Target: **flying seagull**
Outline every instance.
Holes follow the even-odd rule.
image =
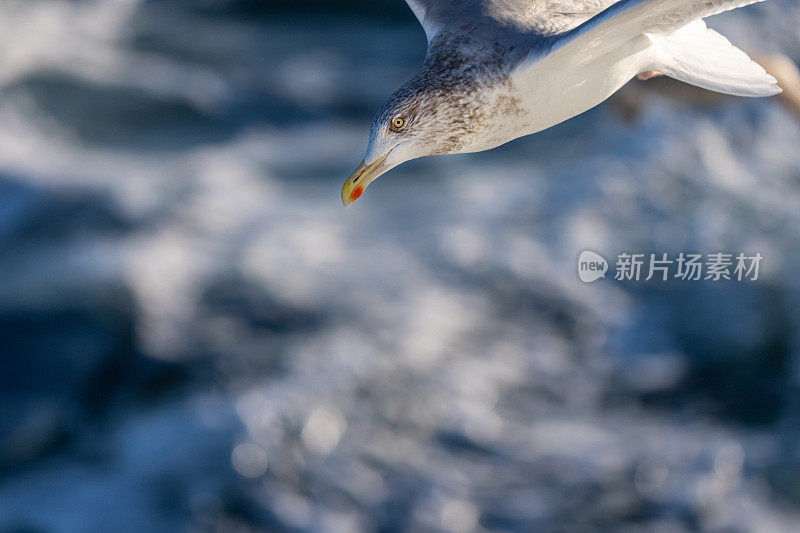
[[[342,187],[342,201],[348,208],[373,180],[405,161],[425,156],[473,152],[491,149],[522,136],[544,130],[600,104],[636,75],[646,78],[661,74],[713,91],[741,96],[771,96],[781,91],[773,77],[720,34],[707,28],[702,18],[763,0],[524,0],[406,0],[425,31],[429,46],[422,68],[384,103],[373,122],[364,160]]]

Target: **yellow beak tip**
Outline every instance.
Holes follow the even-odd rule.
[[[366,187],[372,181],[386,171],[381,165],[387,157],[388,153],[370,165],[366,165],[363,161],[353,173],[346,181],[342,189],[342,201],[344,206],[348,208],[364,194]],[[356,186],[354,182],[359,183]]]

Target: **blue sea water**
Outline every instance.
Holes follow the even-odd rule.
[[[800,222],[800,120],[775,100],[721,99],[699,105],[638,85],[639,111],[632,121],[619,112],[631,93],[552,129],[482,154],[432,158],[402,165],[375,183],[351,210],[341,208],[338,189],[363,155],[370,118],[390,92],[412,74],[425,54],[424,36],[403,6],[383,14],[360,2],[325,8],[311,2],[278,9],[241,2],[3,0],[0,11],[0,531],[106,532],[111,531],[796,531],[800,525],[800,354],[798,292]],[[758,281],[614,281],[614,259],[621,253],[761,253],[764,257]],[[710,23],[743,49],[800,57],[800,6],[789,0],[774,0],[711,19]],[[577,257],[588,248],[610,260],[607,277],[587,285],[577,277]]]

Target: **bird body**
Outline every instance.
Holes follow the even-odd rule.
[[[547,62],[515,71],[513,77],[521,95],[522,105],[527,112],[520,131],[524,135],[535,133],[551,127],[588,110],[604,101],[637,74],[645,69],[649,56],[650,41],[646,36],[641,35],[622,46],[578,68],[561,68],[557,65],[551,65]]]
[[[347,207],[359,197],[371,181],[404,161],[429,155],[475,152],[494,148],[516,138],[546,129],[585,111],[604,101],[637,74],[644,72],[662,73],[693,85],[725,93],[743,96],[767,96],[780,92],[773,77],[721,35],[707,28],[700,18],[761,0],[492,0],[406,0],[423,26],[428,40],[428,51],[421,70],[389,98],[373,121],[365,160],[344,184],[341,200]]]

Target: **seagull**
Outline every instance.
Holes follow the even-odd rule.
[[[492,149],[517,138],[547,129],[600,104],[635,76],[643,79],[663,75],[716,92],[749,97],[773,96],[781,91],[773,77],[720,34],[706,27],[702,18],[764,0],[512,0],[406,0],[425,32],[429,46],[421,69],[384,102],[372,124],[365,158],[342,187],[342,202],[347,208],[358,199],[372,181],[403,162],[426,156],[475,152]]]

